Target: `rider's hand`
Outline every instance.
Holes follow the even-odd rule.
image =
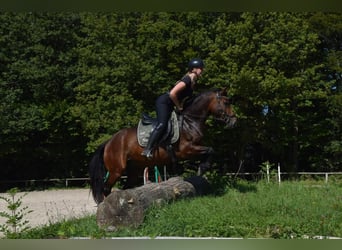
[[[176,113],[181,114],[183,110],[183,107],[177,107],[176,109]]]

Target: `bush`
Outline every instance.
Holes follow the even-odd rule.
[[[28,210],[28,206],[22,206],[22,198],[28,194],[26,193],[20,196],[16,199],[17,194],[19,189],[13,188],[7,192],[9,197],[0,196],[0,199],[6,201],[9,212],[3,211],[0,212],[0,216],[7,219],[6,223],[0,226],[0,232],[3,232],[7,238],[19,238],[20,234],[30,229],[28,225],[29,221],[25,220],[26,215],[32,212],[32,210]]]

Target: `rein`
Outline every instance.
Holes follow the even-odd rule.
[[[221,112],[220,116],[222,117],[213,116],[213,119],[218,121],[222,121],[226,123],[228,123],[230,120],[231,119],[235,117],[235,115],[230,115],[224,112],[224,110],[220,110]],[[203,119],[208,117],[208,115],[196,115],[188,113],[183,114],[182,112],[180,115],[180,116],[192,118]],[[221,102],[221,98],[223,98],[223,96],[221,96],[217,91],[216,96],[216,97],[219,101],[220,104]],[[224,103],[223,105],[225,105]]]
[[[200,116],[200,115],[184,114],[180,114],[180,116],[194,118],[198,118],[202,119],[207,117],[206,115]],[[215,116],[213,116],[213,119],[219,121],[226,121],[222,118],[219,118]],[[233,118],[236,116],[234,115],[231,116],[227,114],[224,115],[230,118],[228,119]]]

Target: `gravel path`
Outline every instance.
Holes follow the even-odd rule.
[[[33,212],[26,215],[25,219],[29,221],[29,225],[31,228],[59,221],[65,219],[81,217],[91,214],[95,214],[97,208],[89,189],[69,189],[67,190],[57,190],[37,191],[29,192],[22,200],[23,202],[21,208],[27,206],[29,210],[33,210]],[[6,202],[0,199],[0,211],[8,211]],[[7,220],[0,216],[0,224],[3,224]],[[0,196],[5,197],[10,197],[5,193],[0,193]],[[18,193],[16,197],[18,198],[25,193]]]

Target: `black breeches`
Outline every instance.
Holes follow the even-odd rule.
[[[160,126],[160,130],[165,130],[172,113],[174,105],[168,94],[164,94],[164,95],[159,96],[156,101],[156,105],[157,119]]]

